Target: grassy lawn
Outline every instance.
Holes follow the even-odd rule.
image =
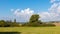
[[[60,26],[56,26],[58,27],[0,27],[0,32],[21,32],[21,34],[60,34]]]

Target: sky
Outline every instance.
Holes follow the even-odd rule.
[[[32,14],[38,14],[40,16],[39,20],[46,21],[60,21],[60,0],[0,0],[0,20],[12,20],[12,22],[15,18],[17,21],[18,22],[25,22],[29,21],[29,17],[30,18]]]

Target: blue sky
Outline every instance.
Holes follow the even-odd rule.
[[[56,4],[58,4],[59,6],[57,7],[58,8],[60,5],[57,3],[60,2],[59,0],[57,1],[57,0],[0,0],[0,19],[4,19],[4,20],[12,20],[15,19],[16,17],[17,21],[21,22],[20,21],[28,21],[29,18],[30,18],[31,15],[30,15],[30,12],[31,14],[36,13],[42,16],[43,18],[41,18],[41,20],[47,21],[47,20],[52,20],[53,18],[50,17],[51,19],[49,19],[49,15],[51,16],[51,13],[53,13],[53,12],[55,13],[54,11],[51,12],[52,9],[54,9],[55,10],[55,8],[54,7],[52,7],[53,5],[55,6]],[[28,9],[29,14],[26,14],[27,11],[25,11],[25,8],[26,10]],[[24,13],[26,16],[20,14],[23,14],[22,12],[22,9]],[[28,15],[28,18],[26,17]],[[55,16],[55,14],[53,14]],[[43,15],[46,14],[46,15]],[[47,17],[47,18],[44,18]],[[31,11],[33,11],[31,12]],[[48,14],[50,14],[48,15]],[[57,16],[56,17],[57,18]],[[22,18],[22,17],[24,17]],[[55,5],[54,4],[55,4]],[[52,7],[52,8],[51,8]],[[49,10],[48,9],[49,9]],[[56,9],[57,10],[57,9]],[[50,12],[49,12],[50,11]],[[56,13],[57,14],[57,13]],[[46,15],[47,15],[47,16]],[[45,17],[44,16],[45,16]],[[60,17],[60,16],[59,16]],[[55,17],[54,17],[55,18]],[[48,18],[48,19],[47,18]],[[58,18],[59,19],[59,18]]]
[[[40,9],[42,11],[43,9],[43,11],[47,9],[47,7],[48,9],[50,5],[50,1],[48,0],[0,0],[0,6],[1,8],[0,9],[3,9],[4,7],[4,10],[17,9],[18,8],[22,9],[29,8],[36,10]]]

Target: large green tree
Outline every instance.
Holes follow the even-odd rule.
[[[40,16],[37,14],[33,14],[30,18],[29,23],[26,25],[31,26],[35,26],[33,27],[38,26],[43,23],[41,21],[40,19],[39,21]]]
[[[33,23],[38,23],[39,21],[40,16],[38,14],[34,14],[30,17],[30,21],[28,22]]]

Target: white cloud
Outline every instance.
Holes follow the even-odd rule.
[[[55,11],[55,10],[58,6],[58,4],[57,3],[53,3],[49,9],[47,10],[51,11]]]
[[[39,12],[37,14],[39,14],[42,17],[40,19],[44,21],[59,21],[60,20],[60,0],[51,0],[52,4],[51,7],[47,9],[48,11],[45,12]],[[29,21],[29,19],[31,17],[31,15],[35,13],[34,10],[31,10],[30,8],[27,8],[23,10],[17,9],[16,10],[13,10],[13,9],[11,11],[14,11],[14,15],[18,16],[18,18],[20,18],[21,20],[23,20],[23,21]],[[58,3],[57,1],[59,1]],[[57,3],[56,2],[57,2]]]
[[[28,21],[31,15],[34,14],[34,10],[29,9],[31,8],[27,8],[23,10],[17,9],[14,11],[14,14],[20,18],[25,21]]]
[[[31,15],[35,12],[32,10],[29,9],[31,8],[28,8],[23,10],[17,9],[15,10],[14,14],[19,16],[22,15]]]
[[[14,11],[14,9],[11,9],[11,11]]]
[[[48,12],[40,12],[36,13],[39,14],[41,18],[39,18],[43,21],[53,21],[51,20],[55,21],[59,21],[60,20],[59,16],[60,18],[60,6],[56,5],[55,7],[54,4],[49,8]],[[30,18],[33,13],[34,15],[34,10],[29,9],[31,8],[27,8],[23,10],[17,9],[14,11],[14,15],[19,16],[17,17],[23,21],[29,21],[29,17]],[[51,10],[55,9],[54,10],[54,11]],[[52,8],[51,9],[51,7],[52,7]],[[55,10],[56,10],[56,11],[55,12]]]
[[[43,13],[39,13],[39,14],[41,18],[42,20],[42,18],[46,18],[46,16],[50,17],[50,14],[47,12],[41,12]]]
[[[52,0],[50,1],[54,2],[48,10],[48,12],[44,12],[40,13],[41,17],[41,20],[46,21],[60,21],[60,17],[59,19],[60,16],[60,0]],[[59,2],[56,3],[56,1],[59,1]]]
[[[58,5],[57,10],[60,14],[60,6],[59,7]]]
[[[51,0],[51,3],[55,2],[57,0]]]
[[[50,4],[51,3],[59,2],[60,0],[50,0]]]

